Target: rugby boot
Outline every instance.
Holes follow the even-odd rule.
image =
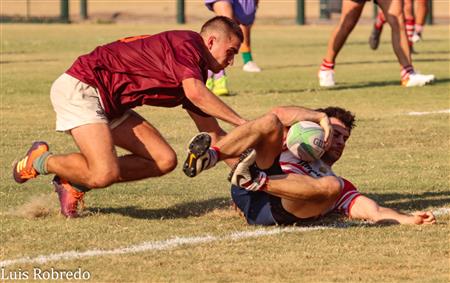
[[[214,86],[214,80],[211,76],[211,78],[208,78],[205,85],[206,85],[207,88],[211,91],[213,90]]]
[[[268,179],[266,173],[257,168],[256,163],[256,151],[253,149],[248,149],[243,153],[241,155],[239,161],[229,174],[228,179],[233,185],[238,186],[248,191],[255,191],[264,190],[266,187]]]
[[[230,95],[230,93],[228,89],[228,78],[225,74],[221,77],[216,79],[214,79],[214,83],[213,87],[211,91],[217,96],[226,96]]]
[[[14,180],[18,183],[23,183],[29,180],[29,179],[36,178],[39,174],[33,166],[33,162],[39,157],[43,154],[49,151],[49,147],[47,143],[43,141],[35,141],[32,145],[24,157],[13,165],[13,174]]]
[[[335,70],[321,70],[318,72],[319,84],[322,87],[331,87],[335,86],[334,71]]]
[[[58,176],[55,176],[52,181],[55,188],[55,191],[58,195],[59,200],[61,209],[60,210],[61,214],[68,218],[74,218],[79,217],[78,210],[79,205],[81,210],[84,208],[84,202],[83,198],[85,193],[77,190],[67,181],[63,179]]]
[[[216,164],[212,164],[211,152],[209,150],[211,143],[211,138],[208,133],[201,132],[203,133],[199,133],[190,140],[188,148],[188,155],[184,163],[183,168],[183,172],[189,177],[194,177],[198,175],[202,171],[211,168]]]
[[[412,42],[415,43],[416,43],[422,40],[422,36],[420,32],[414,32],[413,36],[412,37]]]
[[[431,83],[435,80],[435,76],[431,74],[429,75],[425,75],[417,73],[412,73],[414,74],[411,74],[406,78],[401,81],[402,86],[406,87],[410,87],[423,86]]]
[[[378,29],[374,27],[373,28],[371,34],[369,38],[369,45],[372,50],[377,50],[380,42],[380,38],[382,31],[382,29]]]
[[[247,63],[243,65],[243,71],[248,72],[261,72],[261,68],[253,61],[248,61]]]

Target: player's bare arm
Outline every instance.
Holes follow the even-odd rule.
[[[186,97],[195,105],[203,111],[208,114],[233,125],[238,126],[243,124],[247,121],[241,117],[237,113],[208,90],[202,81],[192,78],[183,80],[182,82]]]
[[[333,129],[330,121],[328,117],[325,113],[317,111],[303,107],[297,106],[283,106],[274,108],[271,112],[275,114],[280,120],[283,125],[287,127],[297,122],[302,121],[309,121],[317,123],[324,129],[325,133],[325,140],[326,148],[328,148],[331,143],[331,140],[333,136]]]
[[[413,225],[430,224],[435,224],[436,222],[435,216],[430,211],[422,212],[415,212],[411,214],[407,214],[396,211],[396,210],[378,205],[375,201],[365,196],[361,196],[356,198],[354,203],[350,211],[350,217],[354,219],[358,219],[367,220],[379,224],[409,224]]]

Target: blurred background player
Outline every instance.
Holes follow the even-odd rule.
[[[253,60],[251,49],[251,28],[255,20],[256,11],[259,0],[205,0],[205,4],[210,10],[215,12],[218,15],[229,17],[236,21],[240,26],[244,36],[244,40],[241,46],[240,51],[242,55],[243,63],[243,70],[247,72],[260,72],[261,70]],[[228,84],[228,79],[224,70],[217,73],[209,72],[208,75],[207,87],[216,95],[221,96],[229,95]]]
[[[405,26],[408,39],[408,43],[412,52],[414,52],[413,45],[417,41],[421,40],[421,35],[425,21],[427,10],[427,0],[416,0],[415,2],[412,0],[404,0],[404,7],[403,9],[405,21]],[[383,27],[386,22],[383,12],[380,9],[377,14],[373,29],[371,35],[369,39],[369,44],[372,49],[375,50],[378,48]],[[414,9],[414,3],[416,3],[416,7]]]
[[[407,87],[423,86],[431,82],[435,79],[434,75],[427,75],[419,74],[415,72],[412,64],[411,53],[408,43],[408,39],[405,30],[405,24],[403,12],[403,0],[378,0],[377,3],[383,12],[386,19],[391,27],[392,39],[391,39],[394,52],[401,66],[401,85]],[[335,61],[347,38],[350,34],[358,21],[365,4],[367,0],[347,0],[342,2],[342,11],[340,21],[336,28],[329,39],[326,57],[323,60],[318,74],[320,87],[331,87],[335,85],[334,71]]]

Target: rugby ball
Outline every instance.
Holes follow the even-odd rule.
[[[300,159],[306,161],[310,162],[321,158],[325,151],[325,144],[324,139],[325,135],[324,131],[322,127],[316,123],[308,121],[301,121],[294,124],[289,128],[286,139],[286,145],[290,152]]]

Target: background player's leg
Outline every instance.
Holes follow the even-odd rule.
[[[243,61],[244,67],[243,65],[243,70],[247,72],[260,72],[261,70],[256,64],[253,60],[253,58],[251,48],[251,31],[252,25],[243,25],[241,24],[240,26],[244,36],[244,40],[241,46],[240,51],[242,55]]]
[[[413,0],[404,0],[404,5],[403,9],[405,22],[405,26],[408,40],[408,44],[411,50],[411,52],[413,52],[412,48],[413,44],[412,38],[414,34],[415,24],[414,12],[413,7]]]
[[[413,37],[413,41],[416,42],[420,40],[421,40],[422,36],[423,28],[425,24],[426,17],[428,10],[428,6],[426,2],[430,0],[417,0],[415,2],[415,21],[416,19],[415,33]]]
[[[364,1],[359,2],[351,1],[342,1],[342,10],[340,22],[331,35],[328,44],[327,53],[321,64],[318,76],[320,86],[327,87],[331,87],[335,85],[334,72],[334,66],[336,58],[343,46],[346,40],[359,19],[364,6]]]
[[[405,67],[411,65],[411,59],[406,32],[404,19],[403,12],[403,1],[387,0],[379,0],[378,4],[384,12],[386,20],[389,24],[391,28],[392,36],[392,45],[395,53],[401,66]]]
[[[386,21],[382,10],[379,10],[377,14],[376,18],[371,34],[369,38],[369,45],[371,49],[376,50],[378,48],[382,31],[384,25]]]
[[[328,45],[327,54],[325,58],[328,62],[334,63],[337,56],[344,44],[350,33],[351,33],[359,19],[365,3],[350,1],[342,1],[342,11],[339,24],[333,32],[329,40]]]

